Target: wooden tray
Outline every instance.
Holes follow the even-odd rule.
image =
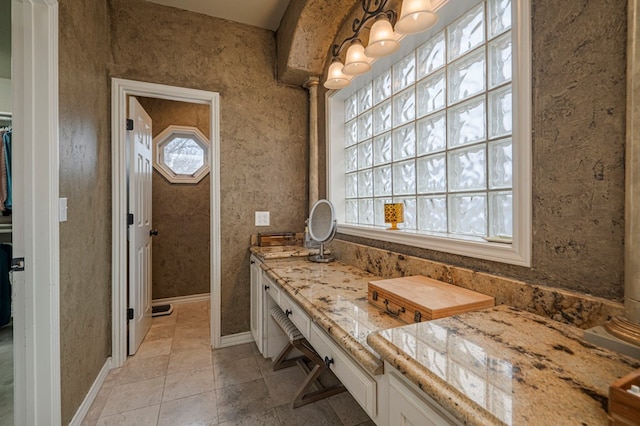
[[[296,233],[292,232],[285,232],[281,233],[258,233],[257,238],[257,245],[262,247],[271,246],[277,246],[294,245],[297,241],[297,237]]]
[[[369,302],[409,323],[424,321],[440,318],[480,309],[495,306],[495,298],[483,294],[422,276],[414,276],[368,282],[368,298]]]
[[[609,388],[609,400],[608,404],[610,425],[623,425],[627,426],[632,425],[640,425],[640,396],[633,395],[627,392],[631,385],[636,385],[640,386],[640,370],[637,370],[612,383]]]

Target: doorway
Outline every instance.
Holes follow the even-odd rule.
[[[12,124],[15,143],[12,148],[13,180],[13,204],[12,227],[13,258],[24,258],[25,270],[13,272],[14,390],[14,425],[43,424],[59,425],[61,420],[60,375],[60,317],[59,308],[60,266],[59,211],[58,199],[59,195],[58,49],[58,0],[11,0],[12,66]]]
[[[119,79],[112,79],[112,168],[113,260],[113,314],[112,367],[116,368],[123,365],[127,354],[127,217],[127,181],[126,134],[127,104],[129,96],[141,99],[150,98],[159,100],[183,102],[209,106],[209,135],[210,147],[207,159],[210,165],[210,204],[209,239],[210,243],[209,270],[209,288],[211,308],[211,343],[214,348],[220,346],[220,255],[219,162],[219,97],[217,93],[150,83]]]
[[[9,187],[6,177],[6,163],[2,161],[6,156],[3,145],[5,135],[10,139],[12,135],[11,51],[11,2],[3,0],[0,4],[0,157],[0,169],[4,169],[0,176],[0,336],[0,424],[13,424],[14,382],[14,346],[12,312],[14,304],[9,281],[9,271],[11,259],[11,243],[12,237],[11,216],[4,213],[4,205],[7,200],[10,210],[10,201],[6,199]],[[8,253],[5,252],[4,248],[8,248]]]
[[[211,288],[210,269],[210,169],[209,152],[211,144],[207,135],[211,134],[210,105],[146,97],[129,98],[129,116],[133,108],[142,109],[150,124],[151,136],[151,175],[145,185],[149,185],[149,207],[145,212],[151,216],[147,229],[137,218],[142,217],[140,212],[133,212],[131,205],[146,198],[140,194],[133,194],[140,186],[133,183],[141,175],[130,170],[129,187],[129,212],[134,214],[134,224],[129,227],[130,273],[129,308],[134,308],[134,322],[129,324],[129,355],[134,355],[148,328],[138,310],[144,309],[142,303],[133,304],[132,300],[143,297],[145,292],[132,293],[132,281],[137,279],[144,281],[146,276],[132,271],[148,270],[150,297],[153,302],[153,315],[171,315],[173,306],[184,302],[209,301]],[[141,268],[139,264],[131,265],[139,259],[146,261],[145,256],[131,256],[134,245],[144,247],[139,239],[150,240],[150,268]],[[129,168],[137,167],[138,161],[129,161]],[[135,139],[136,128],[128,134]],[[137,230],[143,226],[142,234]]]

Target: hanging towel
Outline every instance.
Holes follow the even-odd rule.
[[[4,134],[3,139],[3,145],[5,157],[6,170],[7,176],[7,198],[4,204],[6,210],[12,210],[12,189],[11,166],[11,151],[12,131],[9,131]]]
[[[9,323],[11,319],[11,302],[12,294],[9,276],[10,265],[12,256],[12,247],[7,244],[0,244],[0,326],[3,326]]]

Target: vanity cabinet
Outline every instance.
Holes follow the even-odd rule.
[[[272,280],[265,275],[260,266],[262,262],[256,256],[251,256],[251,282],[250,297],[251,305],[250,310],[251,314],[251,334],[261,354],[266,358],[275,358],[287,344],[288,339],[274,321],[270,315],[270,310],[279,303],[280,295],[280,289]]]
[[[251,306],[250,315],[250,330],[253,338],[260,352],[263,353],[263,312],[262,289],[261,279],[262,277],[261,261],[257,257],[252,255],[250,258],[250,302]]]
[[[441,426],[450,425],[462,425],[456,420],[434,401],[421,391],[412,383],[402,376],[402,374],[390,364],[385,362],[385,374],[388,378],[388,396],[389,418],[389,425]]]
[[[343,350],[336,344],[334,340],[315,324],[311,324],[311,330],[310,343],[320,356],[329,366],[332,371],[371,418],[377,417],[377,384],[376,380],[360,368],[354,360]]]
[[[378,399],[381,397],[378,390],[378,379],[371,376],[366,372],[323,330],[315,323],[302,307],[283,291],[279,285],[261,270],[258,259],[252,257],[251,272],[252,283],[251,304],[251,331],[261,353],[267,358],[275,358],[288,343],[288,339],[270,315],[270,311],[276,304],[281,308],[310,343],[324,361],[329,363],[329,367],[368,414],[372,419],[378,417],[378,424],[386,425],[386,422],[381,423],[382,416],[378,416]]]
[[[286,293],[260,266],[262,262],[258,257],[251,255],[251,332],[258,348],[265,358],[275,358],[288,343],[288,338],[271,317],[270,310],[277,305],[284,311],[354,398],[378,426],[401,425],[461,425],[456,420],[390,364],[385,362],[384,374],[373,376],[361,367],[355,359],[318,324],[311,317],[295,300],[293,296]]]
[[[280,304],[280,297],[281,291],[278,285],[273,282],[262,270],[260,266],[263,262],[257,257],[252,255],[250,259],[250,331],[257,347],[261,354],[266,358],[275,358],[288,343],[288,339],[270,315],[270,310],[275,306]]]

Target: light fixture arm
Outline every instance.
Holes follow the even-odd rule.
[[[386,15],[391,24],[394,26],[397,15],[395,11],[391,10],[383,11],[389,0],[362,0],[362,4],[363,14],[362,18],[355,18],[352,24],[352,30],[354,33],[351,37],[347,38],[340,44],[334,44],[332,47],[332,53],[333,57],[338,57],[344,45],[358,38],[361,30],[363,29],[368,22],[382,15]]]

